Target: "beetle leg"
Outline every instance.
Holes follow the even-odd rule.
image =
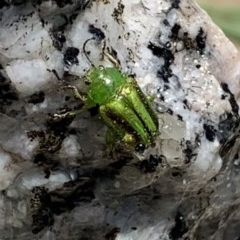
[[[80,109],[78,110],[74,110],[63,113],[57,113],[53,114],[52,119],[55,121],[61,120],[61,119],[74,117],[80,113],[84,111],[85,110]]]
[[[83,102],[85,102],[86,98],[83,94],[78,91],[77,87],[70,85],[66,85],[68,86],[64,86],[63,89],[71,89],[73,92],[75,98],[78,99],[79,99]]]
[[[121,140],[124,143],[129,147],[129,146],[134,148],[136,144],[136,140],[133,134],[129,133],[128,132],[125,128],[124,124],[119,122],[120,121],[116,120],[118,117],[116,111],[111,108],[111,103],[109,107],[109,105],[101,105],[99,111],[101,116],[108,127],[107,133],[106,136],[106,142],[110,145],[117,141],[117,140]],[[112,112],[115,115],[111,115]]]
[[[52,115],[52,119],[55,121],[66,118],[74,117],[80,113],[84,111],[85,111],[84,105],[81,109],[73,110],[66,112],[60,113],[56,113]],[[71,89],[73,91],[74,95],[74,96],[76,99],[80,99],[83,102],[85,102],[85,96],[81,94],[75,86],[69,85],[65,85],[67,86],[63,86],[62,89]]]
[[[116,132],[110,127],[108,127],[106,134],[106,141],[107,145],[112,146],[117,142],[118,139],[119,141],[119,137],[117,133],[116,135]]]
[[[125,132],[121,138],[117,132],[118,131],[116,131],[109,127],[106,134],[106,142],[109,146],[113,146],[116,142],[120,140],[129,147],[130,147],[134,148],[136,145],[136,141],[133,135],[129,134],[130,133]]]

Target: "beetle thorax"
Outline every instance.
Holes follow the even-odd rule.
[[[116,68],[111,67],[106,68],[101,66],[99,67],[95,67],[89,71],[87,75],[86,76],[88,80],[90,83],[87,94],[90,99],[96,104],[100,105],[104,104],[108,101],[115,96],[119,88],[126,83],[126,77]]]

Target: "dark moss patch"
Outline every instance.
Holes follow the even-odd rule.
[[[49,207],[50,207],[50,199],[47,188],[42,187],[37,187],[39,186],[32,188],[30,202],[30,207],[32,215],[32,231],[35,235],[36,234],[46,227],[49,226],[53,225],[54,222],[53,213]]]
[[[30,205],[32,214],[32,232],[35,234],[39,232],[46,227],[51,226],[54,222],[54,214],[58,215],[62,213],[70,211],[81,203],[88,203],[92,201],[95,197],[93,192],[94,192],[95,185],[94,181],[89,180],[85,179],[78,179],[78,180],[66,183],[60,188],[50,192],[43,187],[37,187],[33,188],[30,201]]]

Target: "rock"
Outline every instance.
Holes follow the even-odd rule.
[[[238,203],[235,199],[239,197],[238,155],[239,141],[239,89],[240,63],[236,48],[212,22],[210,18],[193,2],[185,0],[165,1],[114,0],[82,1],[49,1],[19,1],[0,5],[1,28],[0,39],[0,101],[1,105],[0,126],[1,189],[0,204],[1,214],[0,235],[8,239],[118,239],[124,240],[169,239],[173,240],[182,238],[197,239],[233,239],[237,237]],[[113,65],[101,51],[109,51],[120,63],[121,71],[134,77],[144,93],[152,98],[152,104],[157,114],[160,133],[153,146],[148,148],[142,153],[126,149],[121,142],[110,148],[105,141],[106,127],[95,108],[81,113],[77,116],[60,119],[56,118],[56,114],[82,108],[83,102],[73,97],[72,91],[66,88],[68,84],[77,86],[83,94],[87,92],[87,86],[83,80],[86,73],[93,65]],[[208,226],[214,222],[211,232]],[[222,223],[223,215],[227,220]]]

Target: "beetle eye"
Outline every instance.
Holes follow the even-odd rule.
[[[140,153],[143,153],[145,149],[146,148],[144,144],[140,143],[136,145],[135,150],[136,151]]]

